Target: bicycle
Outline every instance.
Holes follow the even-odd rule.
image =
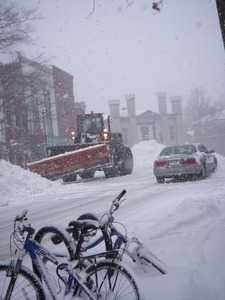
[[[98,238],[94,240],[85,247],[80,250],[86,251],[95,247],[104,241],[105,243],[105,248],[107,251],[119,249],[122,249],[123,253],[127,255],[134,262],[146,272],[150,272],[153,266],[156,269],[162,274],[168,273],[168,269],[166,265],[154,254],[135,237],[130,238],[120,232],[114,225],[114,219],[113,214],[119,207],[123,201],[120,201],[125,194],[127,190],[123,190],[112,202],[110,207],[108,213],[104,214],[100,220],[94,215],[90,213],[84,214],[79,217],[78,220],[91,220],[96,222],[96,227],[101,230],[102,235]],[[56,245],[61,243],[62,241],[66,244],[67,250],[69,253],[69,257],[72,261],[74,258],[73,250],[71,248],[68,244],[68,239],[67,241],[63,241],[60,235],[60,232],[57,233],[52,231],[53,227],[42,227],[37,233],[35,238],[40,244],[42,240],[47,233],[55,233],[51,238],[52,243]],[[75,242],[79,244],[80,235],[79,230],[77,226],[77,221],[71,221],[68,228],[66,230],[73,238]],[[113,243],[113,237],[116,237],[116,239]],[[123,256],[122,254],[119,259],[122,260]],[[53,229],[58,230],[57,227]],[[103,219],[107,216],[106,220]],[[94,232],[93,236],[96,234]]]
[[[61,260],[33,239],[35,229],[29,225],[25,225],[26,217],[28,211],[24,210],[22,214],[17,216],[14,221],[14,229],[10,239],[10,249],[13,241],[17,248],[15,254],[9,262],[0,262],[0,299],[8,300],[9,299],[33,299],[44,300],[50,297],[54,299],[70,299],[66,296],[83,296],[89,299],[95,300],[118,299],[123,295],[127,299],[141,299],[140,292],[136,282],[128,270],[114,261],[119,254],[119,251],[114,250],[84,257],[76,251],[77,259],[70,263]],[[89,230],[96,230],[95,224],[79,221],[77,224],[81,231],[81,236],[84,237]],[[40,279],[35,273],[22,264],[26,254],[28,254],[41,275]],[[57,284],[46,267],[44,261],[51,261],[56,267],[56,273],[58,277],[58,282]],[[85,264],[86,260],[95,262],[86,267]],[[107,258],[101,262],[97,260],[102,257]],[[45,289],[41,279],[45,281]],[[46,287],[48,291],[50,295],[46,295]]]

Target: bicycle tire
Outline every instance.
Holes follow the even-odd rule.
[[[166,265],[157,257],[149,250],[146,250],[144,246],[136,246],[133,250],[132,252],[135,257],[137,265],[138,263],[139,265],[139,266],[147,272],[148,272],[150,267],[154,267],[156,269],[162,274],[164,275],[168,273],[168,271]]]
[[[142,299],[140,289],[136,279],[134,279],[133,275],[122,265],[114,262],[108,261],[100,261],[95,264],[93,264],[86,269],[87,274],[89,274],[87,280],[88,284],[92,284],[92,290],[94,286],[96,295],[96,299],[100,299],[105,300],[110,299],[116,300],[120,299],[127,300],[133,299],[134,300],[138,300]]]
[[[37,231],[35,235],[34,240],[45,247],[46,248],[50,247],[50,252],[59,257],[65,257],[68,261],[72,261],[74,259],[75,251],[75,245],[73,240],[65,230],[57,228],[58,227],[52,226],[44,226]],[[66,251],[66,253],[62,253],[58,252],[56,254],[56,249],[55,244],[51,242],[51,236],[49,236],[48,242],[52,244],[48,245],[43,245],[44,238],[48,235],[48,234],[56,236],[62,241],[65,246],[66,249],[62,249]],[[32,263],[34,272],[41,280],[41,276],[39,272],[34,263]],[[63,245],[59,246],[62,247],[62,246]]]
[[[6,295],[8,289],[10,284],[11,277],[6,276],[6,273],[8,269],[10,264],[8,263],[0,263],[0,299],[12,299],[10,300],[26,299],[30,298],[38,300],[44,300],[46,299],[44,291],[41,283],[38,277],[34,274],[33,274],[31,270],[24,266],[21,266],[19,274],[11,293],[8,298]]]

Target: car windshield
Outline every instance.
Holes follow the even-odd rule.
[[[167,156],[179,154],[191,154],[196,152],[196,149],[194,145],[182,145],[184,146],[179,146],[167,147],[162,150],[160,154],[160,156]]]

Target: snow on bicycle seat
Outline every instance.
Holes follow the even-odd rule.
[[[78,229],[81,229],[83,231],[91,230],[95,230],[99,229],[99,223],[98,221],[90,220],[81,221],[75,220],[77,221],[71,221],[69,224],[69,226],[74,227]]]

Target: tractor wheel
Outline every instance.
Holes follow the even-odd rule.
[[[84,171],[78,175],[83,179],[93,179],[95,174],[95,170],[87,170],[89,171]]]
[[[114,167],[106,169],[104,169],[105,178],[110,178],[117,177],[119,174],[118,168]]]
[[[133,169],[133,156],[131,151],[130,150],[126,150],[126,151],[122,159],[122,163],[120,169],[120,175],[127,175],[132,173]]]
[[[62,178],[64,182],[71,182],[76,181],[77,175],[75,174],[72,174],[68,175],[64,175]]]

